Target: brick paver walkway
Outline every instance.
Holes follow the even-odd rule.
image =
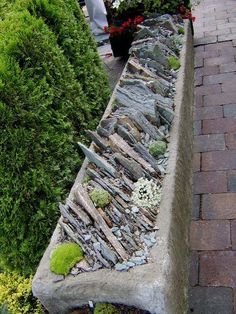
[[[192,256],[190,282],[190,313],[209,314],[227,314],[236,313],[236,61],[236,0],[202,0],[195,10],[194,14],[197,18],[195,25],[195,98],[194,129],[195,136],[194,141],[194,204],[191,227],[191,242]]]

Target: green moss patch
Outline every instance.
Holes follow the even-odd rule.
[[[154,142],[150,145],[149,150],[150,154],[155,157],[159,157],[159,156],[164,154],[165,153],[167,148],[167,144],[163,141],[156,141]]]
[[[181,65],[179,60],[175,57],[174,56],[170,56],[168,59],[169,68],[174,70],[178,70],[179,69]]]
[[[184,28],[183,27],[179,27],[178,30],[178,34],[184,34]]]
[[[95,205],[95,206],[103,208],[104,207],[110,203],[111,199],[111,197],[109,193],[103,189],[101,189],[95,188],[89,195],[91,199]]]
[[[53,251],[50,262],[50,270],[55,273],[59,275],[67,275],[72,267],[78,262],[82,260],[83,258],[83,252],[81,248],[78,244],[72,243],[65,243],[60,245]]]
[[[110,304],[102,303],[97,303],[95,307],[94,314],[121,314],[121,313],[114,305]]]

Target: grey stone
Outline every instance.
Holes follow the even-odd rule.
[[[78,143],[83,152],[88,159],[95,164],[100,168],[105,170],[106,171],[114,177],[116,177],[117,173],[116,174],[116,169],[107,162],[97,154],[93,151],[89,149],[84,145],[82,143]]]
[[[142,177],[144,176],[142,167],[136,161],[125,158],[124,156],[119,153],[115,153],[114,156],[115,160],[116,160],[129,172],[130,176],[137,180]]]
[[[112,227],[111,230],[113,233],[119,230],[119,228],[117,227]]]
[[[115,269],[118,271],[123,271],[128,269],[127,264],[126,266],[123,262],[123,264],[119,263],[115,265]]]
[[[133,267],[135,266],[135,263],[129,261],[126,263],[128,265],[126,266]]]
[[[109,136],[113,133],[115,132],[115,130],[117,123],[117,119],[115,118],[106,118],[108,119],[103,119],[100,124],[100,126],[108,132]]]
[[[156,160],[148,151],[142,144],[139,143],[134,146],[134,150],[138,152],[142,157],[144,159],[148,162],[150,163],[150,164],[156,172],[160,174],[161,173],[161,169],[160,169],[158,164]]]
[[[94,243],[93,242],[93,246],[95,250],[101,251],[101,244],[98,242]]]
[[[134,40],[136,41],[141,39],[148,38],[155,38],[155,35],[146,27],[141,28],[138,32],[136,32]]]
[[[82,270],[85,271],[90,271],[91,269],[91,268],[87,262],[86,259],[81,260],[78,264],[77,262],[76,266],[77,268]]]
[[[74,276],[78,275],[79,271],[80,270],[76,267],[73,267],[70,272],[70,274]]]
[[[121,108],[114,113],[117,115],[127,115],[138,127],[139,128],[145,132],[143,133],[147,133],[154,139],[162,139],[164,138],[164,134],[160,132],[159,131],[154,125],[152,125],[140,111],[136,110],[133,108]]]
[[[134,205],[131,209],[132,213],[136,214],[137,213],[139,212],[139,208],[135,206]]]
[[[148,248],[152,247],[153,245],[152,241],[148,239],[144,239],[144,243],[146,244]]]
[[[155,106],[156,117],[158,121],[159,118],[161,122],[162,123],[166,123],[170,126],[174,118],[174,111],[166,106],[164,106],[157,102]],[[166,131],[164,130],[163,130],[164,132]]]
[[[84,239],[85,241],[89,241],[90,240],[92,236],[88,234],[86,235],[84,235]]]
[[[162,65],[166,67],[168,67],[168,62],[166,57],[164,53],[163,54],[163,50],[165,50],[169,51],[168,47],[164,45],[159,42],[158,42],[154,44],[150,44],[148,43],[146,44],[142,44],[131,47],[130,52],[130,53],[134,55],[140,59],[150,59],[154,60]]]
[[[108,147],[107,146],[100,136],[95,132],[88,130],[87,129],[86,133],[91,139],[95,144],[103,150],[107,150]]]
[[[145,256],[145,251],[141,250],[137,251],[136,250],[135,255],[138,257]]]
[[[114,265],[115,263],[116,265],[117,259],[118,261],[117,256],[109,247],[99,236],[98,239],[99,237],[99,241],[101,245],[101,253],[103,257],[107,260],[112,262]]]
[[[130,259],[130,262],[134,263],[136,265],[141,265],[145,263],[146,262],[145,259],[144,259],[141,257],[132,257],[134,258]]]
[[[164,21],[160,23],[160,26],[165,28],[176,34],[178,33],[178,32],[177,28],[173,22],[172,18],[170,17],[169,19]]]
[[[140,59],[140,64],[144,65],[146,67],[150,68],[151,70],[155,70],[158,75],[162,74],[163,76],[165,72],[165,69],[163,65],[158,62],[154,60],[144,59]]]
[[[96,262],[93,267],[92,270],[95,271],[103,267],[102,266],[100,263]]]
[[[163,81],[157,80],[153,81],[152,81],[148,83],[149,88],[154,91],[154,93],[162,95],[163,97],[167,97],[170,90],[170,86],[166,86],[166,85],[161,82]]]
[[[121,237],[122,235],[120,230],[118,228],[118,230],[113,233],[118,237]]]
[[[122,126],[118,126],[117,129],[117,134],[119,135],[130,144],[134,144],[138,142],[137,141],[133,135],[133,134],[130,133],[126,128]]]

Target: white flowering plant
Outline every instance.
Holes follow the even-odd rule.
[[[154,179],[149,180],[145,178],[140,178],[134,185],[134,189],[132,193],[131,199],[135,205],[146,208],[151,209],[159,207],[161,199],[161,186],[157,185],[159,184],[153,180]]]

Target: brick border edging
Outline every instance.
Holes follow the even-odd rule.
[[[105,269],[94,272],[82,273],[75,277],[69,275],[62,281],[57,281],[58,277],[49,271],[49,261],[51,252],[59,240],[60,227],[57,225],[49,245],[41,261],[33,280],[32,289],[34,294],[51,314],[64,314],[72,309],[88,303],[89,299],[95,302],[121,303],[138,307],[157,314],[184,314],[187,310],[188,266],[189,228],[192,200],[192,145],[193,141],[192,130],[193,84],[194,69],[193,64],[193,43],[190,24],[187,20],[185,26],[184,46],[181,52],[181,66],[176,84],[175,109],[175,117],[171,132],[170,155],[166,177],[163,184],[163,197],[161,203],[160,213],[157,219],[157,224],[159,228],[156,246],[152,248],[151,253],[153,262],[148,264],[136,267],[127,272],[120,272]],[[79,173],[71,192],[72,193],[84,169],[84,165]],[[106,114],[112,104],[112,98],[105,113]]]

